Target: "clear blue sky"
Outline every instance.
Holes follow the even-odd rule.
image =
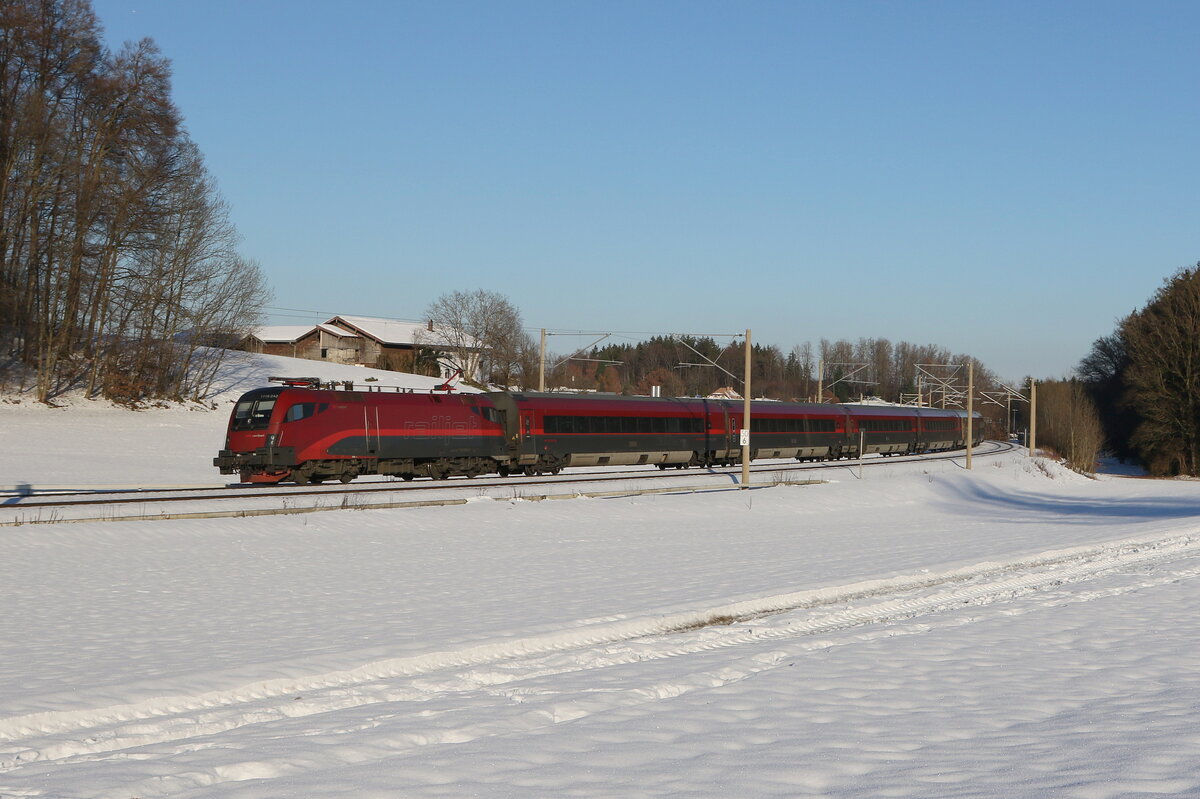
[[[937,344],[976,356],[1003,378],[1061,376],[1175,270],[1200,260],[1200,76],[1195,55],[1200,2],[744,2],[662,1],[431,2],[267,0],[95,0],[110,46],[149,35],[174,63],[175,97],[244,238],[243,253],[260,260],[276,294],[271,306],[318,312],[272,315],[272,323],[306,323],[336,313],[415,319],[443,292],[483,288],[507,294],[531,328],[714,333],[753,329],[755,341],[787,349],[806,340],[869,337]]]

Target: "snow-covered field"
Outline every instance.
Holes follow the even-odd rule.
[[[0,527],[0,797],[680,797],[1122,797],[1200,793],[1200,483],[1112,478],[1088,480],[1016,454],[962,464],[927,462],[870,471],[826,470],[829,484],[551,502],[480,499],[459,507],[323,513],[303,516]],[[270,373],[298,373],[304,366],[249,358],[214,412],[176,408],[131,412],[82,403],[60,410],[0,403],[0,485],[218,484],[210,459],[221,444],[229,399]]]

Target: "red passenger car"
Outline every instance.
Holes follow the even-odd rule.
[[[711,400],[541,393],[495,393],[488,395],[507,421],[509,438],[513,445],[513,466],[529,473],[555,473],[567,466],[654,464],[678,466],[701,464],[705,453],[717,447],[725,450],[724,431],[710,428],[708,408],[715,403]]]
[[[850,419],[848,430],[848,453],[856,457],[862,444],[862,454],[878,453],[886,456],[896,454],[911,454],[918,451],[918,409],[901,406],[848,404],[843,406]]]

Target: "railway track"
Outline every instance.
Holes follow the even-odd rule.
[[[522,499],[535,500],[572,495],[604,495],[610,493],[652,493],[675,490],[682,479],[715,478],[729,481],[725,488],[740,484],[741,466],[704,469],[584,470],[552,476],[508,478],[488,477],[413,481],[388,480],[323,486],[253,487],[246,484],[232,484],[219,488],[204,486],[161,489],[114,489],[34,491],[0,491],[0,526],[65,522],[255,515],[277,512],[377,508],[463,503],[463,492],[503,497],[505,490]],[[852,470],[873,469],[902,463],[944,461],[964,458],[962,450],[913,456],[869,457],[864,459],[800,463],[793,461],[767,461],[751,464],[751,486],[769,476],[771,483],[803,482],[803,474],[834,469]],[[997,456],[1018,448],[1009,442],[987,442],[974,450],[975,457]],[[400,496],[404,498],[385,502],[372,502],[374,495]],[[604,487],[626,486],[615,492],[603,491]],[[722,486],[716,481],[701,488],[714,489]],[[447,501],[434,498],[440,495],[452,497]],[[207,510],[190,511],[203,505]]]

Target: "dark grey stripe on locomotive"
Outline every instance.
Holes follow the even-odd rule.
[[[393,436],[358,435],[345,437],[327,449],[330,455],[350,457],[391,458],[418,458],[479,457],[502,456],[506,454],[504,439],[499,436],[419,436],[415,435]]]

